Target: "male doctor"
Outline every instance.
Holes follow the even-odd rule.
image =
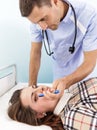
[[[70,87],[72,85],[86,79],[93,77],[97,77],[97,73],[94,71],[97,71],[97,62],[96,64],[97,56],[97,13],[93,7],[92,7],[88,4],[82,1],[74,0],[23,0],[19,0],[21,15],[25,17],[31,21],[31,28],[32,41],[30,57],[29,74],[29,85],[36,85],[37,83],[37,78],[40,66],[41,56],[41,51],[43,40],[48,42],[50,48],[50,52],[48,52],[51,56],[53,60],[53,69],[54,75],[53,88],[58,89],[66,89]]]

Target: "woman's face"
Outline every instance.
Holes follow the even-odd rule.
[[[61,96],[61,93],[55,94],[54,93],[54,89],[53,91],[50,87],[44,86],[38,86],[40,87],[33,89],[35,88],[30,87],[24,88],[22,91],[20,99],[21,97],[21,101],[24,106],[28,106],[33,109],[33,110],[37,112],[42,112],[40,113],[44,112],[53,111],[57,103]],[[39,97],[39,93],[40,95],[41,93],[45,95],[43,97]]]

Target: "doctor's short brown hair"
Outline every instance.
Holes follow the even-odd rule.
[[[34,7],[36,6],[40,8],[41,7],[44,5],[51,6],[51,0],[19,0],[19,5],[20,11],[22,16],[27,17],[28,17],[33,10]]]

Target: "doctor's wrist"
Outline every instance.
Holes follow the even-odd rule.
[[[68,76],[67,76],[64,78],[65,82],[65,89],[68,89],[72,84],[73,86],[73,82],[72,79]]]

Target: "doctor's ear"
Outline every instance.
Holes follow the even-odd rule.
[[[42,118],[48,115],[45,113],[40,113],[40,112],[36,114],[37,119],[38,118]]]
[[[51,0],[51,4],[53,2],[56,6],[59,0]]]

